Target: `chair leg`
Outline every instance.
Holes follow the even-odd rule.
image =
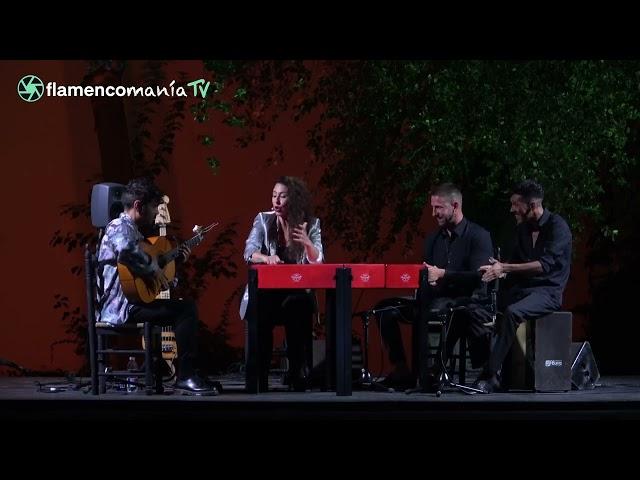
[[[465,386],[466,374],[466,355],[467,343],[466,338],[463,334],[459,341],[459,383]]]
[[[163,360],[161,356],[157,356],[155,362],[154,360],[154,365],[156,365],[154,369],[155,370],[154,374],[155,382],[155,393],[160,394],[164,393],[164,388],[163,383],[161,363]]]
[[[154,369],[155,391],[156,394],[160,394],[164,393],[162,370],[164,360],[162,356],[162,333],[160,328],[158,331],[157,326],[154,332],[154,337],[156,341],[152,343],[153,347],[153,361]]]
[[[308,369],[307,373],[310,381],[311,377],[311,373],[313,368],[313,335],[311,334],[307,336],[305,354],[306,365]]]
[[[98,353],[97,356],[98,368],[97,373],[105,373],[106,354],[102,353]],[[101,334],[97,334],[97,348],[100,352],[105,349],[107,344],[106,338]],[[98,383],[99,385],[99,393],[102,394],[106,393],[106,376],[100,374]]]
[[[97,346],[96,344],[97,340],[96,338],[95,323],[93,327],[89,327],[89,339],[88,337],[90,360],[91,384],[91,391],[92,395],[98,395],[99,391],[99,377],[98,373],[99,371],[97,354],[96,352]]]
[[[145,322],[144,325],[145,351],[145,393],[150,396],[153,392],[154,385],[153,384],[154,360],[153,350],[154,352],[152,329],[153,331],[153,325],[149,322]]]

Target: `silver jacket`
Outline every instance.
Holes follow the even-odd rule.
[[[270,237],[269,233],[273,231],[272,228],[277,218],[275,212],[270,211],[268,212],[261,212],[255,217],[251,231],[246,241],[244,253],[244,258],[247,263],[250,263],[250,258],[256,251],[269,256],[276,255],[277,249],[277,238]],[[309,238],[319,253],[318,260],[310,262],[305,249],[296,263],[300,264],[305,263],[310,263],[318,264],[323,263],[324,259],[320,222],[319,218],[313,218],[308,226],[308,234]],[[245,289],[240,306],[240,317],[244,319],[249,300],[248,285]]]

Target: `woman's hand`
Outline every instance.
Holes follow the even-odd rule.
[[[271,265],[284,263],[279,257],[278,255],[267,256],[265,255],[264,261],[267,265]]]
[[[307,231],[307,222],[305,222],[296,228],[292,228],[292,234],[293,240],[305,246],[309,246],[313,244],[312,243],[308,236]]]
[[[269,256],[258,252],[255,252],[251,257],[251,262],[255,264],[260,263],[269,265],[278,264],[284,263],[279,257],[278,255],[273,255]]]

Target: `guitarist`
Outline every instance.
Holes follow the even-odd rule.
[[[197,347],[196,336],[199,322],[197,308],[194,302],[177,300],[156,300],[150,303],[131,304],[125,296],[119,278],[117,266],[118,262],[125,264],[134,273],[155,283],[160,283],[163,289],[169,288],[168,282],[161,269],[153,259],[138,245],[144,238],[140,231],[148,231],[153,226],[163,195],[149,178],[140,178],[129,181],[121,197],[125,211],[107,225],[99,247],[98,258],[98,277],[100,297],[99,321],[113,324],[134,323],[149,321],[158,326],[172,326],[175,332],[178,354],[176,370],[177,377],[175,388],[188,394],[210,395],[218,393],[206,380],[195,375],[194,362]],[[186,246],[182,246],[176,262],[184,263],[190,254],[190,249]]]

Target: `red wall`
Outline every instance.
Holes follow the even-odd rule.
[[[89,98],[44,98],[34,103],[25,103],[16,93],[17,82],[25,74],[35,74],[45,82],[55,81],[59,84],[78,85],[86,72],[86,63],[78,61],[0,61],[0,96],[4,114],[0,116],[0,154],[5,192],[4,220],[0,232],[0,250],[5,268],[0,297],[3,313],[3,331],[0,337],[0,357],[37,370],[76,370],[84,361],[73,352],[74,345],[62,343],[52,348],[52,343],[68,338],[59,311],[52,309],[55,293],[69,295],[71,306],[84,306],[83,277],[70,274],[70,268],[83,262],[81,248],[69,254],[61,248],[53,248],[48,245],[55,230],[72,231],[89,228],[87,220],[73,221],[60,215],[61,204],[85,201],[90,187],[85,181],[100,171],[100,155]],[[245,271],[241,255],[245,238],[256,212],[270,208],[270,194],[274,179],[282,174],[303,176],[315,191],[321,171],[321,166],[310,167],[311,154],[306,147],[306,129],[310,122],[295,123],[289,118],[282,118],[265,141],[241,150],[235,146],[234,130],[218,122],[214,128],[216,143],[212,151],[222,161],[219,173],[215,176],[203,160],[211,152],[198,144],[197,135],[210,132],[190,118],[188,112],[183,129],[179,132],[169,172],[160,176],[158,182],[171,198],[170,210],[173,218],[182,221],[182,237],[188,237],[191,226],[216,220],[226,223],[235,221],[239,223],[236,262],[240,267],[237,279],[211,281],[199,304],[201,318],[213,329],[218,323],[223,303],[236,287],[244,283]],[[576,261],[565,304],[568,308],[586,300],[586,280]],[[177,71],[185,71],[189,80],[208,77],[199,61],[180,61],[169,64],[167,79],[177,79]],[[378,262],[390,263],[420,262],[422,247],[418,245],[407,257],[397,247]],[[354,293],[354,309],[362,310],[390,292],[366,291]],[[380,358],[378,332],[374,325],[371,337],[371,367],[377,373]],[[284,163],[267,165],[264,161],[280,141],[285,145]],[[350,261],[348,257],[337,245],[326,244],[327,257],[330,262]],[[234,345],[243,345],[243,326],[239,319],[231,324]],[[132,61],[123,82],[133,85],[141,63]],[[434,227],[427,208],[420,223],[424,232]],[[574,339],[583,338],[580,318],[574,324]]]
[[[3,333],[0,337],[0,356],[32,369],[73,369],[81,363],[72,352],[72,345],[57,346],[51,356],[50,344],[66,337],[59,313],[52,309],[54,293],[67,293],[73,303],[80,304],[83,298],[82,280],[69,274],[70,267],[81,262],[80,249],[71,256],[48,246],[54,231],[73,229],[59,214],[61,205],[80,200],[86,193],[85,179],[97,171],[99,163],[98,149],[89,102],[85,99],[61,100],[44,98],[34,103],[26,103],[18,97],[16,90],[19,79],[25,74],[35,74],[42,79],[66,83],[77,83],[83,77],[84,62],[35,61],[21,62],[0,62],[0,95],[4,113],[0,117],[0,149],[5,197],[5,215],[0,236],[1,261],[7,268],[2,284]]]

